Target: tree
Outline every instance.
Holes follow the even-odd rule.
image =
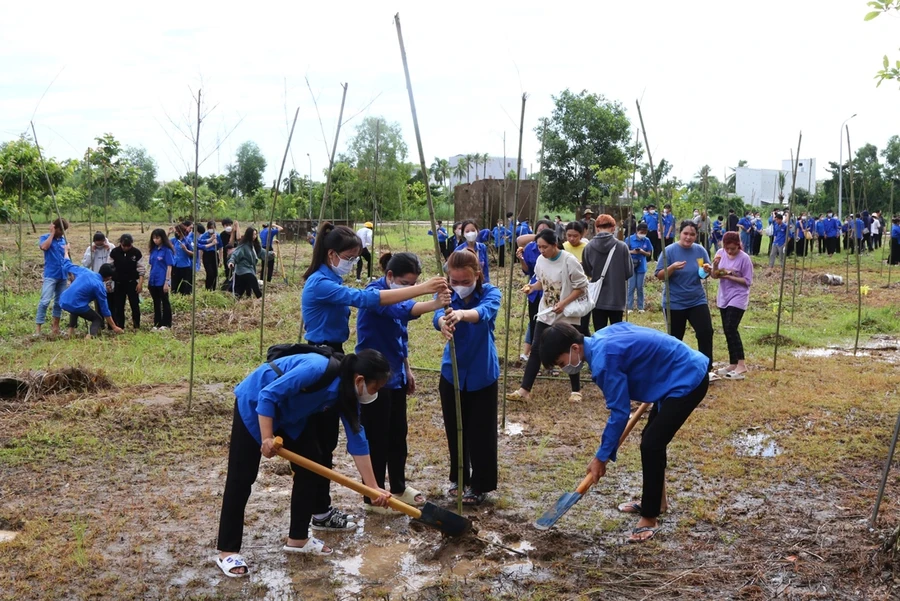
[[[590,188],[596,171],[614,167],[628,168],[629,164],[628,143],[630,139],[630,124],[621,103],[609,101],[602,95],[588,93],[585,89],[576,95],[566,88],[559,96],[553,97],[555,107],[550,118],[546,122],[544,169],[546,183],[544,189],[550,206],[571,209],[587,202]],[[543,128],[543,124],[534,129],[539,138]]]
[[[748,164],[748,161],[742,159],[738,161],[737,168],[730,168],[731,173],[726,180],[727,191],[733,193],[736,191],[736,169],[744,167]]]
[[[895,179],[900,177],[900,136],[894,135],[888,141],[885,147],[880,153],[884,161],[884,173],[887,177]]]
[[[109,184],[116,185],[124,174],[126,163],[120,157],[121,145],[112,134],[108,133],[101,137],[95,138],[98,146],[90,155],[94,165],[98,166],[101,170],[104,184],[104,225],[105,233],[109,235],[108,219],[109,197]]]
[[[649,198],[653,197],[658,203],[660,199],[655,199],[656,189],[662,183],[674,167],[667,159],[662,158],[651,173],[651,171],[649,163],[643,163],[639,168],[639,172],[641,176],[641,182],[637,185],[641,197],[645,198]],[[652,175],[654,172],[656,176],[656,180],[654,183]]]
[[[226,171],[231,185],[230,187],[240,193],[243,198],[250,199],[256,191],[263,187],[263,176],[267,163],[257,145],[250,140],[241,144],[237,149],[235,164],[226,165]]]
[[[778,176],[778,194],[779,202],[783,204],[784,198],[784,190],[786,183],[786,172],[782,171],[779,171]]]
[[[474,165],[476,172],[476,180],[477,178],[477,165],[476,160],[477,154],[470,154],[465,154],[466,173],[467,183],[470,183],[470,171]]]
[[[879,16],[884,13],[893,12],[891,11],[900,13],[900,0],[873,0],[866,3],[869,7],[876,9],[866,14],[864,20],[869,21]],[[900,81],[900,60],[895,60],[893,67],[887,55],[884,55],[882,63],[882,69],[876,72],[877,87],[887,80]]]
[[[616,166],[603,169],[596,169],[595,178],[605,189],[608,194],[610,200],[610,204],[618,204],[618,200],[626,188],[627,182],[631,174],[630,170]]]
[[[482,179],[487,179],[486,174],[487,166],[491,161],[491,157],[489,153],[483,153],[481,156],[481,162],[483,169],[483,174]]]
[[[349,215],[355,214],[360,217],[373,218],[373,201],[377,204],[380,217],[399,213],[399,197],[403,191],[411,170],[406,162],[408,150],[399,122],[386,122],[385,117],[368,117],[356,126],[355,135],[348,141],[348,152],[340,157],[340,161],[347,164],[355,177],[344,185],[342,192],[344,196],[345,213]],[[349,206],[354,203],[354,210]]]
[[[125,188],[139,214],[141,233],[145,233],[143,221],[144,214],[151,210],[154,197],[159,187],[156,180],[157,168],[155,161],[143,147],[127,147],[124,154],[132,170],[133,177],[126,179],[127,184]]]
[[[168,220],[171,223],[175,217],[180,217],[191,212],[193,200],[193,194],[192,189],[182,182],[178,180],[174,180],[166,183],[158,190],[158,196],[153,200],[166,211]]]
[[[19,274],[22,270],[22,252],[23,240],[22,223],[26,207],[25,203],[26,195],[40,188],[41,173],[38,150],[31,140],[22,135],[19,140],[3,143],[0,147],[0,189],[5,195],[16,196],[18,200],[16,207],[16,218],[18,223],[17,238],[17,253]]]

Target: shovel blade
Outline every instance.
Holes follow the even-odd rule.
[[[451,536],[459,536],[464,534],[470,530],[472,526],[471,522],[463,517],[446,509],[440,507],[432,503],[428,502],[421,509],[422,514],[418,521],[435,528]]]
[[[536,528],[542,530],[546,530],[550,528],[570,509],[581,499],[583,495],[577,492],[570,492],[562,495],[559,499],[554,507],[543,514],[535,523]]]

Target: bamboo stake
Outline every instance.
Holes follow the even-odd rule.
[[[855,231],[856,223],[854,219],[852,231],[854,235],[852,240],[856,246],[857,295],[857,326],[854,347],[854,356],[857,356],[861,326],[862,295],[861,288],[861,252],[862,250],[861,245],[856,238]],[[848,150],[850,175],[850,199],[851,209],[858,220],[857,206],[854,198],[853,173],[852,155],[850,149],[849,126],[845,124]]]
[[[502,412],[501,427],[505,429],[506,419],[506,396],[508,379],[510,326],[510,322],[513,288],[513,281],[515,265],[515,260],[510,260],[509,279],[507,289],[508,302],[506,308],[506,328],[504,352],[504,366],[502,396]],[[517,164],[517,175],[514,193],[514,217],[518,215],[518,204],[522,158],[522,150],[524,126],[524,117],[527,95],[523,93],[520,118],[519,140]],[[538,204],[537,198],[534,204]]]
[[[326,185],[320,209],[319,220],[319,228],[325,217],[325,209],[330,196],[332,183],[332,175],[335,157],[342,121],[343,112],[348,88],[348,83],[342,85],[343,91],[342,100],[331,156],[329,162],[329,167],[326,180]]]
[[[372,279],[372,264],[376,261],[377,255],[375,248],[377,237],[376,231],[378,227],[377,196],[377,177],[379,158],[380,126],[380,120],[376,122],[376,133],[375,162],[373,176],[373,191],[372,195],[373,213],[373,229],[372,236],[373,244],[370,261],[368,263],[368,276],[370,282]],[[385,239],[387,238],[382,234]]]
[[[892,177],[891,185],[890,210],[890,223],[884,227],[887,229],[888,227],[893,228],[894,206],[894,181]],[[890,288],[891,276],[893,263],[891,259],[892,252],[890,252],[888,261],[889,265],[887,287]],[[887,239],[888,245],[892,245],[893,241],[891,235],[891,230],[888,230],[888,235]]]
[[[452,337],[448,342],[450,355],[454,390],[457,433],[457,459],[458,463],[457,484],[457,511],[462,514],[462,501],[464,485],[463,468],[464,457],[463,450],[463,425],[462,421],[460,392],[455,341]],[[405,76],[421,169],[424,177],[427,173],[427,168],[417,116],[406,53],[402,35],[399,13],[396,13],[394,18]],[[438,242],[436,221],[433,202],[430,187],[426,185],[426,196],[431,226],[437,272],[439,276],[443,274],[443,259]]]
[[[670,311],[670,300],[669,281],[668,266],[665,249],[665,238],[661,242],[661,255],[664,268],[664,300],[663,313],[667,333],[671,334],[669,313]],[[659,202],[660,197],[658,183],[656,176],[646,130],[643,120],[639,101],[636,100],[638,114],[648,156],[648,160],[651,171],[651,178],[653,179],[656,201]]]
[[[773,371],[777,369],[777,354],[780,337],[780,330],[783,302],[785,275],[786,271],[785,268],[786,262],[782,258],[780,287],[777,316],[773,361]],[[797,154],[795,159],[792,152],[792,161],[793,165],[792,176],[792,186],[791,195],[789,201],[789,214],[793,217],[793,206],[795,195],[796,178],[802,139],[802,132],[800,132],[798,140]]]
[[[191,269],[192,291],[191,322],[191,336],[189,382],[189,389],[187,407],[187,412],[191,411],[194,381],[196,324],[196,298],[197,294],[196,277],[196,270],[198,255],[198,244],[199,240],[198,231],[198,182],[199,160],[199,140],[201,120],[201,104],[202,90],[198,89],[197,98],[197,129],[194,137],[195,153],[195,169],[193,181],[193,244],[194,248]]]
[[[269,222],[269,231],[266,243],[266,249],[267,253],[263,265],[263,271],[264,275],[263,279],[261,303],[260,332],[260,341],[259,346],[260,356],[264,357],[264,324],[267,282],[270,276],[267,272],[268,260],[268,256],[272,251],[275,234],[273,227],[275,213],[280,185],[286,160],[290,151],[290,147],[294,130],[299,113],[299,106],[295,112],[295,116],[289,134],[279,173],[274,186],[272,206]]]
[[[797,288],[797,269],[799,240],[797,236],[800,229],[800,220],[793,215],[793,211],[791,211],[791,218],[795,220],[795,226],[793,234],[794,242],[794,250],[792,274],[792,294],[790,314],[790,322],[793,324],[794,311]],[[793,206],[792,200],[791,205]]]
[[[885,247],[882,242],[882,251],[880,263],[880,272],[879,277],[883,277],[884,258],[885,252]],[[894,187],[893,176],[891,179],[891,208],[889,213],[891,220],[893,216],[892,214],[893,208],[893,185]],[[881,239],[883,240],[884,236],[884,226],[880,232]],[[890,242],[890,237],[888,237],[888,241]]]

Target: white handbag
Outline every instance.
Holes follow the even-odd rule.
[[[562,315],[568,317],[583,317],[591,313],[597,301],[607,272],[616,249],[616,245],[614,245],[607,258],[599,279],[595,282],[589,282],[586,293],[564,307]],[[550,314],[553,310],[552,306],[536,314],[537,316]]]

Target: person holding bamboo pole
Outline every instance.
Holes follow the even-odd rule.
[[[35,319],[36,327],[35,336],[40,337],[42,326],[46,320],[47,310],[53,300],[52,312],[51,332],[54,336],[59,335],[62,310],[60,303],[60,298],[68,285],[68,279],[62,268],[68,248],[68,244],[65,238],[65,232],[70,225],[67,220],[58,218],[51,223],[48,233],[41,236],[38,244],[44,256],[43,281]]]
[[[183,224],[177,224],[170,230],[173,235],[171,239],[171,243],[174,249],[175,257],[175,262],[172,272],[172,289],[174,293],[184,295],[190,295],[192,291],[192,279],[191,268],[194,252],[194,248],[190,238],[192,234]]]
[[[215,230],[216,223],[212,220],[207,222],[206,231],[200,236],[197,246],[202,251],[201,259],[205,273],[205,289],[208,291],[215,291],[217,286],[218,268],[220,261],[220,252],[224,247],[221,236]]]
[[[464,487],[463,505],[476,506],[485,502],[487,493],[496,490],[498,477],[498,436],[497,432],[499,363],[494,338],[495,323],[501,304],[501,291],[485,281],[478,256],[473,250],[464,248],[451,254],[447,262],[449,280],[453,291],[449,308],[442,315],[439,311],[433,318],[433,325],[448,340],[454,340],[457,349],[464,349],[457,353],[458,382],[463,426],[463,483],[458,482],[458,435],[454,385],[449,341],[445,346],[442,361],[439,391],[450,458],[448,497],[457,497],[459,485]]]

